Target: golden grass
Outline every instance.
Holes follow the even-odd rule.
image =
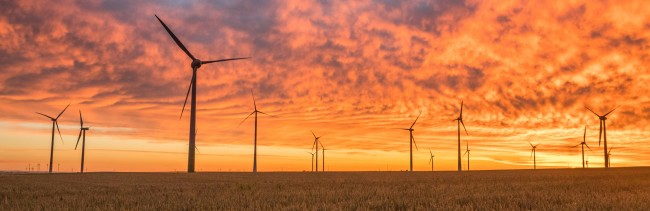
[[[650,168],[615,168],[610,170],[602,169],[527,170],[456,172],[338,172],[316,173],[199,173],[192,174],[180,173],[104,173],[72,174],[0,174],[0,210],[143,210],[212,210],[216,209],[275,210],[279,209],[300,210],[352,210],[361,209],[402,210],[406,209],[437,210],[640,210],[650,210]]]

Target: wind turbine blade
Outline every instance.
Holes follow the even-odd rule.
[[[612,144],[612,147],[609,149],[608,154],[611,153],[611,152],[614,147]]]
[[[259,113],[267,115],[271,117],[275,117],[274,118],[278,116],[276,116],[265,113],[261,111],[258,111]]]
[[[317,143],[315,139],[312,145],[312,151],[313,151]]]
[[[196,75],[195,72],[197,71],[193,71],[193,75],[191,80],[190,82],[190,86],[189,84],[188,89],[185,100],[184,99],[184,103],[181,114],[179,118],[180,119],[182,119],[182,114],[183,116],[184,109],[186,105],[190,92],[193,82],[195,79]]]
[[[222,62],[236,60],[249,59],[252,57],[242,57],[240,58],[236,58],[222,59],[218,60],[204,61],[200,62],[203,64],[206,64],[218,62]]]
[[[587,126],[585,126],[584,131],[583,138],[583,142],[587,143],[586,142],[586,130]]]
[[[464,154],[462,155],[465,156],[469,151],[466,150]]]
[[[55,119],[54,118],[44,114],[38,112],[34,112],[41,115],[42,115],[51,119]]]
[[[54,119],[57,119],[65,112],[68,107],[69,107],[70,103],[60,112],[60,114]]]
[[[78,137],[78,139],[75,146],[75,151],[77,149],[78,145],[79,142],[81,137],[82,133],[83,130],[80,130]]]
[[[598,121],[600,122],[599,137],[599,147],[601,143],[601,139],[603,130],[603,122],[602,120]]]
[[[314,130],[310,130],[314,137],[315,138],[319,138],[317,137],[316,137],[314,132],[312,131]]]
[[[531,147],[533,147],[532,143],[529,141],[528,142]]]
[[[414,128],[413,127],[416,123],[420,116],[422,112],[420,112],[416,119],[413,123],[410,128]]]
[[[585,147],[586,145],[588,149],[593,152],[593,151],[586,143],[585,141]]]
[[[195,144],[195,147],[196,151],[200,154],[202,154],[199,150],[197,146]]]
[[[460,115],[459,116],[461,120],[462,118],[463,104],[463,101],[461,101],[461,104]]]
[[[597,116],[601,117],[599,116],[601,115],[599,115],[595,112],[586,106],[584,107],[587,109]]]
[[[431,151],[430,149],[430,155],[433,156],[432,152]]]
[[[82,129],[83,127],[83,121],[81,112],[79,109],[80,119],[80,123]]]
[[[62,142],[62,144],[65,142],[63,141],[61,133],[59,128],[58,121],[55,121],[55,125],[60,136],[60,138]]]
[[[256,106],[256,102],[252,88],[251,91],[250,89],[251,93],[254,103],[254,109],[257,110]]]
[[[417,151],[419,151],[418,147],[415,141],[415,138],[413,137],[412,136],[412,140],[415,146]]]
[[[193,60],[197,60],[196,59],[186,48],[182,43],[167,26],[157,15],[155,15],[156,17],[163,26],[168,33],[179,47]]]
[[[462,118],[460,121],[467,135],[468,135],[468,133],[465,126],[463,120],[462,122]]]
[[[252,115],[256,112],[254,111],[252,112],[244,119],[238,124],[238,127],[246,120]]]
[[[616,107],[610,111],[603,115],[604,116],[606,116],[621,106],[618,106]]]
[[[432,164],[431,163],[433,159],[433,157],[431,157],[428,164]]]
[[[579,144],[578,144],[574,146],[570,147],[573,148],[574,148],[583,144],[581,143]]]

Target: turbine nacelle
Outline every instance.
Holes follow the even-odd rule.
[[[198,59],[193,59],[193,62],[192,60],[191,66],[193,69],[197,69],[201,67],[202,63],[202,61]]]
[[[607,120],[607,117],[605,116],[599,116],[599,119],[602,120]]]

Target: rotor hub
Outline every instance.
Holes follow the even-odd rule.
[[[191,66],[193,69],[196,68],[197,68],[197,69],[201,67],[202,63],[199,59],[194,59],[191,64]]]
[[[600,120],[605,120],[608,118],[605,116],[600,116],[600,118],[599,116]]]

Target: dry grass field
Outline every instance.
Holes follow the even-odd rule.
[[[458,172],[338,172],[316,173],[199,173],[192,174],[180,173],[104,173],[72,174],[0,174],[0,210],[147,210],[212,210],[216,209],[241,210],[276,210],[280,209],[297,210],[403,210],[407,209],[438,210],[650,210],[650,168],[615,168],[611,169],[518,170]]]

